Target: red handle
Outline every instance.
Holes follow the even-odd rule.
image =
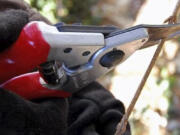
[[[43,86],[42,85],[40,82],[40,76],[39,72],[32,72],[34,73],[29,73],[16,77],[15,77],[0,85],[0,87],[1,87],[14,92],[19,95],[25,98],[26,99],[34,99],[48,97],[69,97],[71,94],[67,92],[59,90],[55,90],[49,89]]]
[[[47,59],[50,48],[49,44],[45,41],[39,28],[37,22],[31,22],[25,26],[21,32],[19,37],[17,41],[9,48],[0,54],[0,87],[2,87],[9,90],[14,92],[19,95],[27,99],[31,99],[49,97],[67,97],[71,94],[60,90],[53,90],[43,87],[40,83],[40,76],[38,72],[30,73],[28,73],[42,63],[47,61]],[[27,73],[29,74],[24,74]]]
[[[17,41],[9,48],[0,54],[0,83],[2,83],[10,79],[11,78],[16,76],[22,74],[32,71],[38,65],[46,61],[47,59],[50,48],[50,47],[46,41],[44,39],[41,32],[40,31],[36,22],[32,22],[32,23],[27,24],[23,29]]]

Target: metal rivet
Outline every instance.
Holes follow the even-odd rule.
[[[90,53],[90,51],[86,51],[82,53],[82,56],[88,56]]]
[[[72,50],[72,48],[65,48],[64,51],[64,53],[70,53]]]

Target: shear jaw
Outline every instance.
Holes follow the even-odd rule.
[[[67,78],[65,82],[60,84],[54,85],[48,85],[47,83],[46,87],[54,89],[62,89],[65,91],[73,93],[84,87],[90,83],[96,80],[96,79],[110,71],[116,66],[124,61],[130,56],[137,50],[143,46],[148,40],[149,34],[148,36],[148,32],[146,28],[140,28],[129,31],[106,38],[104,40],[105,45],[100,48],[97,49],[86,62],[87,63],[71,68],[70,68],[64,64],[59,68],[62,68],[65,73],[66,78]]]
[[[73,90],[78,90],[87,85],[101,76],[105,74],[111,70],[116,66],[124,61],[130,56],[137,50],[143,46],[148,40],[149,35],[146,28],[140,28],[138,29],[119,34],[105,39],[105,46],[100,49],[96,51],[86,64],[82,65],[77,68],[73,69],[70,69],[66,67],[64,67],[64,69],[68,76],[68,80],[67,85],[62,89]]]

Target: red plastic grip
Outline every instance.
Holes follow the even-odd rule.
[[[42,36],[42,34],[40,31],[36,22],[34,22],[26,25],[23,29],[17,41],[9,48],[0,54],[0,83],[2,83],[15,76],[26,73],[31,71],[40,64],[46,61],[47,59],[50,48],[50,47],[47,42],[46,42]]]
[[[39,98],[56,97],[63,97],[63,98],[71,96],[71,94],[67,92],[60,90],[49,89],[43,86],[42,85],[40,82],[40,76],[39,72],[32,72],[34,73],[29,73],[16,77],[15,77],[0,85],[0,87],[4,88],[8,90],[12,91],[17,94],[21,96],[26,99],[35,99]]]
[[[21,32],[19,37],[17,41],[9,48],[0,54],[0,87],[4,88],[13,92],[25,98],[26,99],[33,99],[51,97],[69,97],[71,94],[67,92],[60,90],[52,90],[42,86],[40,82],[40,76],[39,72],[29,73],[27,72],[30,72],[35,68],[42,63],[47,61],[48,55],[50,48],[49,44],[45,41],[40,30],[39,29],[38,24],[37,22],[33,22],[26,25]]]

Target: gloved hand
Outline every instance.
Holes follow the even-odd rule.
[[[68,104],[66,99],[62,98],[58,98],[38,99],[33,101],[29,101],[25,100],[17,95],[1,88],[0,89],[0,134],[3,135],[66,135],[67,124]],[[46,23],[50,23],[37,13],[31,9],[27,4],[20,0],[0,0],[0,53],[5,51],[11,47],[11,46],[16,40],[25,24],[26,24],[30,21],[37,20],[46,21]]]
[[[109,92],[97,83],[93,83],[88,86],[75,94],[69,99],[69,109],[68,111],[68,104],[65,99],[59,98],[38,99],[33,101],[29,101],[25,100],[18,96],[6,90],[0,89],[0,125],[4,125],[0,127],[0,134],[4,135],[11,134],[22,134],[29,135],[27,134],[36,135],[66,135],[67,117],[68,113],[68,135],[113,135],[117,124],[120,120],[124,111],[124,107],[122,103],[114,98]],[[47,20],[34,11],[26,4],[21,0],[0,0],[0,19],[2,20],[0,23],[0,51],[4,51],[12,45],[16,40],[23,26],[30,21],[37,20],[46,21],[44,22],[49,23]],[[128,127],[125,135],[130,135],[130,128]]]
[[[44,99],[33,101],[28,101],[6,90],[0,89],[0,134],[3,135],[66,135],[67,121],[66,123],[67,115],[67,103],[65,99],[56,98]]]
[[[88,86],[76,93],[70,98],[69,99],[70,109],[69,107],[68,128],[68,135],[114,135],[116,128],[117,125],[120,121],[122,117],[125,112],[125,109],[123,103],[118,100],[115,99],[111,93],[96,82],[93,82]],[[131,135],[130,125],[128,123],[126,131],[123,135]]]

